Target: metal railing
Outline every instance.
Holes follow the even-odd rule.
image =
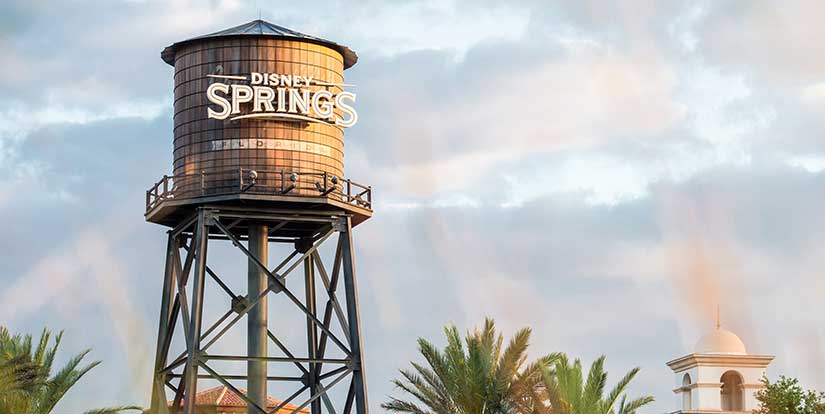
[[[237,194],[273,195],[296,197],[320,196],[338,200],[371,210],[372,202],[371,186],[360,184],[349,179],[343,179],[326,172],[315,172],[280,170],[274,171],[239,168],[232,170],[179,175],[165,175],[146,192],[146,213],[167,200],[179,200],[210,196]]]

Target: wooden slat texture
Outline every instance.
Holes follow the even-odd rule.
[[[178,50],[175,57],[174,122],[174,176],[193,174],[193,179],[175,183],[181,195],[199,193],[206,195],[218,192],[225,193],[228,187],[238,187],[238,169],[302,171],[324,173],[343,177],[344,138],[342,129],[336,126],[312,122],[289,122],[274,120],[250,119],[232,121],[208,119],[206,90],[209,84],[218,81],[206,75],[216,74],[220,64],[224,75],[247,75],[251,72],[272,73],[311,76],[320,82],[343,83],[343,59],[339,52],[321,45],[291,40],[258,38],[233,38],[206,40],[186,45]],[[230,139],[253,139],[253,145],[259,139],[278,139],[320,145],[330,148],[329,155],[286,149],[259,149],[253,148],[212,150],[212,141]],[[310,189],[300,189],[298,195],[318,195]],[[334,94],[342,90],[334,86],[331,90]],[[196,176],[206,172],[203,179]],[[276,182],[261,184],[275,186]]]

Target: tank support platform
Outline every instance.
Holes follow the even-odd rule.
[[[338,211],[274,210],[258,207],[228,207],[224,205],[203,205],[169,231],[151,404],[151,413],[166,414],[173,412],[195,414],[198,380],[214,380],[229,388],[257,412],[271,414],[287,411],[298,412],[308,408],[314,413],[351,413],[364,414],[368,412],[352,234],[352,214],[344,209]],[[266,323],[266,303],[269,298],[285,301],[297,307],[299,318],[306,321],[305,352],[287,347],[278,332]],[[248,265],[249,295],[238,293],[209,265],[207,251],[215,243],[230,244],[242,255],[244,265]],[[221,341],[245,316],[251,321],[248,325],[248,351],[246,355],[224,355],[216,351]],[[203,313],[206,288],[214,288],[228,296],[228,308],[216,321],[205,322]],[[297,391],[274,406],[266,397],[266,385],[284,382],[296,384]],[[291,243],[295,248],[274,267],[268,266],[267,251],[271,243]],[[249,369],[245,374],[221,373],[218,364],[247,362]],[[303,272],[303,298],[287,288],[286,279],[300,278]],[[174,335],[183,335],[185,350],[179,354],[172,352]],[[331,260],[324,263],[320,247],[335,243]],[[248,394],[232,383],[246,381]],[[267,375],[267,366],[277,368],[278,375]],[[175,396],[170,405],[167,401],[167,390]],[[292,371],[295,375],[280,375],[284,370]],[[274,352],[266,352],[270,343]],[[343,303],[338,297],[343,289]],[[293,340],[297,332],[288,333]]]

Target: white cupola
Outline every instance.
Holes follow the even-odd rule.
[[[738,336],[728,330],[722,329],[717,318],[716,330],[704,336],[697,342],[693,353],[666,363],[675,373],[675,389],[677,409],[673,413],[695,414],[750,413],[758,407],[754,394],[763,387],[760,380],[766,372],[768,366],[774,357],[769,355],[748,355],[745,345]]]

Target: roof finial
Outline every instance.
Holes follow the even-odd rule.
[[[720,307],[717,303],[717,311],[716,326],[717,330],[720,330],[721,325],[720,318]]]

